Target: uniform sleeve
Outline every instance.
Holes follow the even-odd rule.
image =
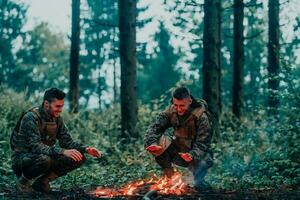
[[[60,147],[66,149],[75,149],[83,153],[86,152],[86,149],[88,147],[80,143],[73,140],[71,136],[68,132],[68,130],[65,124],[62,119],[63,118],[60,118],[59,125],[59,129],[57,134],[57,138],[59,142]]]
[[[196,123],[197,125],[195,139],[194,139],[191,151],[189,152],[195,160],[201,160],[205,155],[205,153],[209,151],[209,148],[212,135],[211,134],[211,124],[208,117],[206,113],[203,113],[199,120],[198,119]]]
[[[41,135],[38,128],[38,120],[34,115],[32,112],[27,112],[29,113],[25,114],[21,122],[20,129],[20,134],[19,136],[23,143],[18,145],[24,145],[25,149],[30,149],[32,153],[51,155],[62,154],[63,150],[63,149],[54,146],[50,147],[42,143],[41,136]]]
[[[170,127],[171,127],[171,125],[169,117],[166,112],[161,112],[157,117],[154,123],[150,126],[146,132],[144,140],[144,144],[145,148],[153,144],[157,143],[159,139],[165,131],[167,129]]]

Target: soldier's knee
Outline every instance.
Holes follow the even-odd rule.
[[[71,158],[67,157],[64,156],[63,160],[62,160],[66,165],[73,166],[72,168],[76,168],[81,166],[82,165],[83,165],[86,160],[86,158],[82,153],[82,159],[80,161],[76,161]]]
[[[208,168],[212,167],[213,163],[213,158],[212,160],[211,156],[206,156],[205,158],[200,161],[199,165],[204,168]]]
[[[45,169],[49,169],[51,167],[52,159],[50,156],[46,155],[41,155],[35,160],[37,161],[33,164],[38,165],[42,168]]]
[[[15,174],[18,178],[22,175],[22,171],[21,168],[14,163],[12,165],[12,169]]]

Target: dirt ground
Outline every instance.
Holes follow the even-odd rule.
[[[109,198],[107,197],[96,197],[89,194],[89,190],[84,190],[80,188],[74,188],[67,191],[61,191],[55,190],[48,194],[37,193],[29,194],[21,194],[17,193],[15,189],[0,189],[0,199],[38,199],[47,199],[52,200],[56,199],[69,200],[83,200],[110,199],[126,199],[133,200],[137,199],[146,200],[167,200],[171,199],[184,200],[194,199],[199,200],[238,200],[243,199],[252,200],[279,200],[283,199],[290,200],[300,200],[300,190],[275,190],[271,189],[265,190],[249,190],[237,191],[215,190],[199,192],[191,195],[173,196],[164,195],[160,195],[156,193],[141,194],[133,196],[122,196]]]

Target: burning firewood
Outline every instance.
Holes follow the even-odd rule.
[[[171,178],[163,177],[159,177],[155,175],[151,178],[146,180],[142,180],[132,183],[130,183],[120,188],[99,188],[89,193],[93,196],[98,197],[107,197],[128,196],[132,196],[145,194],[143,196],[144,199],[150,199],[154,196],[158,194],[167,195],[186,195],[191,194],[195,191],[191,188],[183,181],[182,176],[178,171]]]

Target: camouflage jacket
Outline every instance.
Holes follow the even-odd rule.
[[[76,149],[82,152],[85,152],[86,146],[77,142],[73,141],[69,133],[67,128],[64,123],[62,117],[55,118],[46,113],[43,108],[32,108],[24,114],[20,119],[12,133],[10,142],[11,148],[13,153],[31,153],[44,154],[49,155],[62,154],[63,149]],[[59,146],[55,145],[57,139],[59,142]]]
[[[185,142],[190,140],[190,145],[183,151],[188,153],[196,160],[200,160],[204,157],[207,152],[211,154],[210,147],[210,143],[212,135],[211,126],[211,122],[209,118],[209,113],[205,110],[206,104],[202,99],[203,104],[197,104],[197,106],[189,108],[189,113],[184,116],[178,116],[176,111],[173,105],[168,108],[164,112],[159,113],[155,121],[148,129],[146,133],[144,141],[145,143],[145,148],[153,144],[158,144],[159,139],[165,132],[169,128],[173,128],[175,133],[173,138],[173,143],[177,144],[178,139],[182,139],[186,141]],[[189,132],[186,137],[181,138],[180,131],[181,127],[185,130],[182,132]],[[194,117],[190,117],[191,115],[195,115]],[[176,133],[179,129],[179,133],[180,134]],[[186,123],[183,121],[190,121]],[[181,151],[179,147],[179,151]]]

